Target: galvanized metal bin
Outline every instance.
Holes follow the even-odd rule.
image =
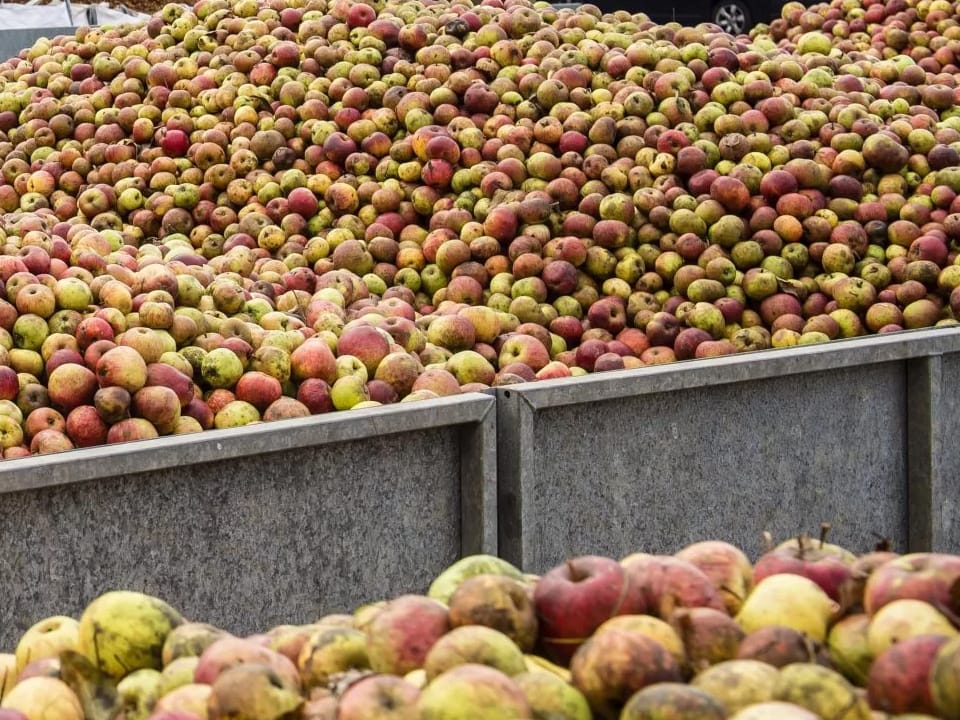
[[[11,58],[17,57],[21,50],[31,47],[41,37],[53,38],[59,35],[73,35],[76,31],[76,27],[51,27],[47,28],[0,28],[0,62],[4,62]]]
[[[759,555],[764,529],[779,539],[831,522],[835,541],[862,552],[884,536],[898,549],[960,551],[960,443],[960,329],[937,329],[512,386],[478,394],[34,457],[0,463],[0,583],[10,590],[0,609],[0,647],[9,646],[29,624],[47,615],[79,612],[91,598],[109,588],[134,588],[165,597],[185,613],[242,633],[312,618],[386,596],[425,589],[432,577],[459,556],[479,552],[497,553],[529,571],[542,572],[572,554],[598,553],[618,557],[635,551],[672,552],[691,541],[721,537]]]
[[[880,537],[889,537],[897,549],[960,551],[960,521],[956,520],[960,483],[960,455],[957,387],[960,382],[960,330],[941,328],[592,375],[575,380],[538,382],[497,389],[500,555],[532,572],[542,572],[570,555],[596,553],[619,557],[635,551],[674,552],[688,542],[714,537],[734,542],[755,557],[762,549],[761,534],[768,529],[778,540],[831,522],[835,541],[864,552]]]
[[[312,621],[326,612],[351,611],[362,603],[408,592],[424,592],[434,576],[461,555],[496,551],[495,399],[478,393],[421,403],[412,403],[80,450],[0,463],[0,585],[6,590],[0,608],[0,647],[12,648],[20,634],[35,621],[53,614],[78,614],[92,598],[109,589],[134,589],[162,596],[187,616],[210,622],[237,633],[250,633],[284,623]]]

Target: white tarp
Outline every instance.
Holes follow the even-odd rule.
[[[148,19],[148,15],[120,7],[111,7],[105,4],[92,4],[60,3],[44,5],[4,3],[0,1],[0,30],[43,28],[59,28],[89,25],[106,25],[127,23]]]

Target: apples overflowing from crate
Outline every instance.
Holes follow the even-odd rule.
[[[0,448],[9,457],[435,397],[499,385],[955,323],[960,304],[960,119],[957,80],[960,22],[948,0],[840,0],[808,8],[790,2],[777,22],[736,39],[709,27],[654,26],[641,16],[601,16],[592,8],[558,10],[520,0],[262,0],[201,0],[191,7],[171,3],[142,26],[108,27],[42,40],[0,66]]]
[[[410,594],[365,605],[348,614],[331,614],[305,625],[284,625],[242,638],[179,613],[160,599],[129,591],[110,591],[91,602],[78,619],[62,616],[43,619],[24,633],[13,653],[0,656],[3,676],[0,716],[5,720],[507,720],[522,718],[545,720],[866,720],[960,717],[960,556],[935,553],[898,554],[882,548],[858,557],[837,545],[802,537],[770,549],[753,564],[739,548],[722,541],[695,542],[671,556],[636,553],[619,560],[597,556],[574,557],[540,577],[525,574],[499,558],[480,555],[461,559],[438,576],[426,594]]]

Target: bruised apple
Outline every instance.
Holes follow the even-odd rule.
[[[581,556],[569,560],[565,563],[548,571],[537,583],[533,598],[540,630],[540,642],[546,656],[558,662],[566,664],[584,641],[605,621],[617,615],[642,613],[646,609],[642,587],[633,583],[626,568],[613,559],[600,556]]]

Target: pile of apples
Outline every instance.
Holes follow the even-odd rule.
[[[524,0],[198,0],[193,7],[170,3],[143,25],[90,28],[42,41],[0,65],[0,445],[4,458],[448,395],[500,385],[955,323],[960,309],[960,90],[957,86],[960,22],[949,0],[837,0],[808,8],[789,2],[776,22],[735,38],[711,26],[656,26],[640,15],[601,15],[593,6],[561,10]]]
[[[410,594],[365,605],[348,614],[330,614],[305,625],[282,625],[245,638],[182,615],[162,600],[132,591],[110,591],[91,602],[78,619],[62,615],[41,620],[23,634],[13,653],[2,654],[1,720],[517,720],[866,720],[960,718],[960,556],[934,553],[897,554],[881,548],[858,557],[837,545],[802,537],[767,550],[753,565],[741,550],[721,540],[693,543],[671,556],[636,553],[619,560],[597,556],[574,557],[540,577],[526,574],[498,557],[480,555],[462,558],[438,576],[425,594]]]

